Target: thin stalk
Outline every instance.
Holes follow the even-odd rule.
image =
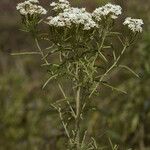
[[[72,144],[71,137],[68,130],[67,125],[67,123],[65,123],[62,115],[61,108],[62,107],[58,107],[52,104],[50,105],[53,107],[58,111],[60,119],[64,128],[66,134],[68,138],[70,143]]]
[[[116,66],[121,57],[124,53],[127,48],[127,46],[124,46],[123,50],[121,52],[121,54],[120,54],[112,65],[104,74],[100,79],[101,82],[105,76]]]
[[[40,53],[38,52],[22,52],[18,53],[14,53],[10,54],[13,56],[24,55],[40,55]]]
[[[107,30],[105,31],[104,32],[101,43],[98,49],[98,53],[99,53],[101,57],[102,55],[103,60],[104,59],[107,63],[108,61],[104,55],[103,55],[101,51],[103,48],[104,43],[106,38],[107,32]]]
[[[40,53],[42,58],[48,66],[48,64],[49,64],[41,48],[37,39],[35,37],[35,42],[38,49]]]
[[[76,99],[76,119],[75,123],[76,133],[76,149],[79,150],[80,150],[80,112],[81,108],[80,97],[81,88],[79,87],[77,88]]]
[[[98,51],[102,51],[101,50],[103,47],[105,40],[106,36],[106,32],[105,30],[103,37],[99,48]]]
[[[76,92],[76,112],[75,125],[75,129],[76,135],[75,139],[76,143],[76,150],[80,150],[80,121],[81,107],[81,99],[80,101],[81,93],[81,88],[82,87],[78,86]],[[79,81],[80,76],[79,78],[79,67],[77,63],[76,70],[76,75]]]
[[[73,109],[73,108],[70,103],[61,85],[62,84],[58,84],[59,88],[63,95],[65,100],[66,100],[67,103],[69,107],[74,118],[76,118],[76,115]]]

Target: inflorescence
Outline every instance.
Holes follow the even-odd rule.
[[[53,7],[53,10],[58,11],[58,10],[62,10],[70,8],[70,3],[66,0],[59,0],[58,3],[54,2],[51,3],[50,6]]]
[[[60,27],[65,27],[69,28],[74,25],[83,27],[83,30],[89,30],[94,28],[98,28],[101,21],[104,19],[110,18],[113,19],[113,20],[118,18],[118,16],[122,14],[122,8],[118,5],[116,5],[109,3],[101,7],[96,8],[92,13],[88,12],[87,12],[85,8],[77,8],[71,7],[69,2],[66,0],[60,0],[56,3],[57,2],[52,2],[50,5],[57,15],[48,17],[46,22],[49,26]],[[20,13],[20,14],[24,16],[29,15],[35,15],[33,14],[42,15],[47,14],[47,11],[43,7],[39,5],[39,1],[37,0],[26,0],[25,2],[21,3],[18,4],[16,8]],[[132,19],[131,17],[127,17],[124,22],[123,25],[127,25],[129,29],[133,32],[142,32],[142,25],[144,24],[142,19]]]
[[[120,16],[122,12],[122,8],[118,5],[114,5],[109,3],[107,4],[106,5],[95,9],[93,13],[92,14],[96,21],[100,21],[107,16],[109,16],[113,19],[117,19],[119,14]]]
[[[47,24],[51,25],[49,26],[64,27],[71,27],[73,25],[81,25],[83,26],[83,30],[90,30],[92,28],[96,27],[97,25],[92,18],[92,15],[89,13],[83,8],[79,9],[80,8],[75,8],[72,7],[65,9],[63,12],[58,14],[57,16],[53,17],[49,17],[47,18],[48,20]]]
[[[134,32],[142,32],[142,25],[144,24],[142,19],[132,19],[131,17],[127,17],[124,22],[123,24],[126,25],[128,25],[128,28]]]
[[[45,10],[42,6],[38,5],[39,1],[37,0],[28,0],[22,3],[19,3],[16,8],[20,13],[20,14],[24,16],[27,15],[32,15],[36,14],[45,15],[47,13],[46,8]]]

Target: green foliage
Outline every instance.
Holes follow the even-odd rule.
[[[50,104],[55,102],[56,98],[61,101],[62,95],[55,82],[47,82],[50,84],[45,84],[45,89],[41,91],[43,81],[50,76],[45,74],[39,70],[40,61],[35,59],[35,55],[28,57],[28,59],[17,59],[12,56],[7,56],[0,53],[0,150],[21,150],[19,149],[28,150],[40,149],[51,150],[61,150],[68,145],[66,140],[64,130],[61,125],[61,122],[58,117],[57,111],[50,107]],[[102,149],[110,149],[124,150],[129,147],[133,147],[133,149],[142,150],[149,150],[150,144],[150,132],[149,128],[150,124],[150,99],[149,92],[150,78],[149,80],[150,72],[150,55],[149,51],[150,47],[150,34],[147,30],[144,34],[144,38],[137,46],[130,49],[126,55],[126,60],[122,58],[122,63],[136,70],[133,72],[128,69],[125,71],[121,70],[116,78],[116,73],[114,70],[108,83],[111,83],[123,91],[127,91],[127,94],[122,94],[115,91],[112,93],[105,85],[101,85],[103,88],[101,93],[97,93],[91,96],[99,95],[96,101],[92,101],[86,106],[85,111],[86,115],[83,120],[84,123],[83,128],[88,128],[88,136],[95,137],[98,145]],[[147,29],[149,27],[148,20],[145,15],[150,13],[145,11],[149,4],[144,5],[143,0],[141,6],[140,1],[133,2],[134,4],[134,9],[132,5],[128,4],[131,8],[131,12],[134,10],[133,15],[137,15],[135,12],[135,7],[143,19],[144,16]],[[58,72],[58,65],[51,66],[51,64],[47,65],[43,64],[50,74],[51,72],[51,68]],[[70,85],[66,82],[63,87],[65,92],[71,95],[73,94],[70,90]],[[26,39],[22,37],[22,42],[19,41],[18,45],[24,46],[20,44]],[[63,104],[63,108],[69,107],[67,103]],[[83,149],[86,149],[88,145],[83,144]],[[87,139],[93,145],[95,141]],[[138,73],[139,79],[132,76],[132,74],[137,76]],[[119,145],[118,149],[115,145],[110,143],[115,143]],[[85,66],[89,69],[85,74],[91,69],[90,66]],[[91,90],[92,92],[96,86],[96,83]],[[71,104],[73,99],[69,98]],[[54,60],[54,56],[49,57]],[[101,59],[105,61],[102,55]],[[111,139],[109,143],[108,136]],[[10,62],[13,58],[15,61]],[[8,39],[5,43],[9,43]],[[27,46],[26,46],[28,49],[32,48]],[[49,56],[50,53],[45,53]],[[143,11],[143,14],[139,12]],[[83,68],[85,67],[83,63]]]

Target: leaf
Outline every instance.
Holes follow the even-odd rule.
[[[92,137],[91,140],[92,138],[94,148],[97,149],[98,149],[98,147],[95,139]]]
[[[113,35],[121,35],[123,33],[115,32],[111,32],[108,34]]]
[[[20,31],[27,32],[28,34],[29,31],[25,29],[19,29]]]
[[[45,64],[40,65],[43,66],[48,66],[59,67],[59,65],[57,64],[48,63],[50,64],[43,63]]]
[[[133,71],[132,69],[127,66],[123,65],[119,65],[118,67],[126,69],[132,73],[134,75],[139,78],[140,78],[138,74]]]
[[[110,46],[103,46],[103,49],[110,49],[112,47]]]
[[[14,56],[27,55],[40,55],[40,53],[38,52],[22,52],[18,53],[13,53],[10,55]]]
[[[134,132],[136,129],[138,125],[139,121],[139,116],[137,115],[135,115],[132,121],[131,127],[131,131]]]
[[[113,148],[114,147],[110,138],[109,139],[109,140],[112,150]]]
[[[91,97],[95,91],[96,91],[99,84],[98,82],[94,87],[92,91],[89,96],[90,99]]]
[[[45,88],[50,81],[54,78],[58,76],[58,74],[54,74],[56,75],[51,76],[45,83],[42,88],[43,90]]]
[[[125,94],[127,94],[127,92],[117,88],[110,85],[108,83],[102,82],[102,84],[112,89],[112,91],[117,90],[115,91],[121,92]]]
[[[105,62],[108,62],[107,58],[99,51],[100,56],[104,59]]]
[[[123,46],[125,46],[124,42],[122,40],[118,35],[117,37]]]
[[[116,55],[115,51],[113,49],[113,56],[115,62],[117,58]]]

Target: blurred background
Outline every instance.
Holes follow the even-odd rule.
[[[42,85],[48,77],[45,69],[40,67],[41,61],[37,56],[11,56],[10,53],[25,51],[34,51],[36,48],[32,39],[29,35],[20,31],[20,17],[15,8],[17,3],[22,1],[16,0],[0,0],[0,150],[63,150],[64,149],[66,139],[57,113],[51,110],[50,107],[51,102],[59,98],[60,94],[57,90],[55,83],[50,83],[48,87],[44,90],[41,90]],[[127,91],[127,94],[123,94],[106,89],[103,90],[98,98],[91,104],[97,108],[94,110],[90,110],[84,121],[91,136],[96,137],[96,140],[101,147],[105,147],[109,150],[109,142],[108,138],[110,138],[113,143],[119,145],[121,150],[125,150],[128,148],[133,148],[133,150],[150,150],[150,1],[148,0],[94,0],[72,0],[73,5],[85,6],[90,10],[92,10],[99,6],[108,2],[112,2],[121,5],[124,10],[124,16],[130,16],[143,19],[145,24],[143,34],[138,40],[136,45],[132,46],[122,61],[125,64],[130,67],[139,74],[140,79],[136,78],[130,73],[126,71],[118,71],[113,77],[113,83],[118,87]],[[47,8],[50,2],[49,0],[41,0],[41,4]]]

